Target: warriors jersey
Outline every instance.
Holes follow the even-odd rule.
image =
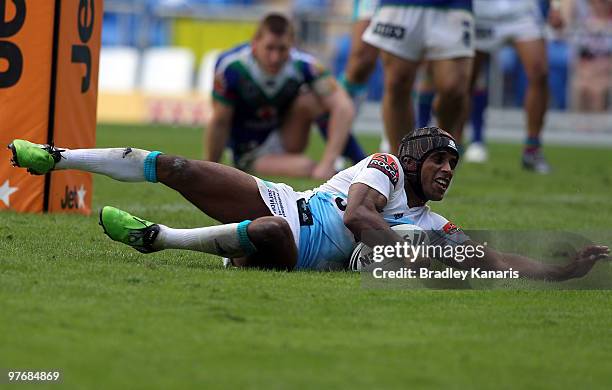
[[[329,75],[328,71],[312,56],[296,49],[291,50],[289,59],[279,72],[274,75],[269,75],[261,69],[252,53],[251,44],[243,44],[221,54],[216,62],[213,94],[213,98],[225,104],[231,105],[234,109],[229,146],[233,149],[235,159],[261,145],[272,131],[280,128],[282,119],[299,93],[302,85],[313,85],[319,80]]]

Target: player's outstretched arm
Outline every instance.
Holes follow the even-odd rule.
[[[315,168],[312,175],[313,177],[323,179],[328,179],[335,173],[334,168],[335,159],[341,155],[346,145],[355,114],[354,106],[349,96],[344,89],[339,87],[336,80],[332,76],[328,76],[316,81],[314,86],[314,90],[316,94],[321,100],[326,110],[330,113],[328,138],[322,159]]]
[[[234,110],[233,106],[227,104],[213,99],[213,113],[206,132],[206,137],[207,153],[205,157],[206,160],[214,162],[219,162],[221,158],[229,136]]]
[[[583,248],[572,257],[570,258],[568,263],[564,265],[546,264],[521,255],[500,252],[488,247],[484,248],[484,257],[480,258],[473,258],[460,262],[451,260],[445,263],[455,267],[465,269],[480,268],[484,270],[502,271],[511,270],[518,271],[520,277],[538,280],[559,281],[582,277],[588,273],[597,261],[608,258],[610,253],[609,248],[605,246],[590,245]],[[477,245],[475,242],[469,241],[463,245]]]
[[[387,198],[376,190],[362,183],[355,183],[350,186],[348,196],[347,205],[343,219],[345,226],[354,234],[356,241],[360,241],[370,246],[379,245],[392,245],[401,240],[401,237],[391,230],[388,224],[381,215],[379,211],[383,209],[387,202]],[[377,232],[381,232],[381,237],[374,237],[374,235],[363,235],[365,231]]]

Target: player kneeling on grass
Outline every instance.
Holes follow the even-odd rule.
[[[219,163],[226,145],[232,150],[234,166],[244,171],[262,175],[274,175],[328,179],[336,173],[335,162],[341,154],[356,163],[366,157],[350,130],[354,117],[354,110],[351,100],[344,90],[338,86],[333,76],[312,56],[294,48],[294,30],[288,19],[279,14],[270,14],[262,20],[251,42],[235,47],[220,54],[216,66],[211,119],[207,127],[207,160]],[[316,163],[304,154],[309,139],[310,129],[315,122],[326,141],[324,152],[320,162]]]
[[[10,146],[14,165],[25,168],[33,174],[44,174],[52,170],[74,169],[106,175],[117,180],[131,182],[160,182],[176,190],[201,210],[224,225],[191,229],[176,229],[144,220],[112,207],[104,207],[100,214],[100,222],[108,236],[145,253],[166,249],[190,249],[232,258],[232,265],[291,270],[296,269],[330,270],[347,268],[350,256],[359,240],[371,246],[382,244],[392,245],[402,240],[389,226],[395,224],[414,224],[426,231],[433,231],[429,242],[447,245],[477,245],[446,219],[430,210],[425,203],[430,200],[438,201],[443,198],[452,179],[458,156],[454,140],[449,134],[435,127],[417,129],[402,140],[397,157],[390,154],[375,154],[340,172],[318,188],[302,192],[295,191],[287,185],[265,181],[228,166],[131,148],[67,150],[16,139]],[[603,246],[586,246],[566,265],[548,265],[517,255],[501,253],[486,247],[484,257],[463,260],[439,259],[452,266],[465,269],[478,268],[485,270],[516,270],[521,277],[549,280],[564,280],[585,275],[597,261],[608,256],[609,250]],[[378,231],[383,242],[368,242],[368,230]]]

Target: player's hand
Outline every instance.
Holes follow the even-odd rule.
[[[336,172],[333,166],[334,165],[330,166],[326,164],[323,164],[319,163],[313,170],[311,176],[314,179],[327,180],[331,178]]]
[[[565,271],[567,278],[579,278],[587,274],[598,260],[609,258],[610,251],[607,246],[590,245],[586,246],[576,253],[569,264],[565,266]]]

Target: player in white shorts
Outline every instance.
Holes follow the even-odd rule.
[[[474,25],[471,0],[380,0],[379,7],[363,36],[363,40],[381,50],[385,75],[385,90],[383,100],[383,117],[385,129],[392,150],[396,150],[401,139],[414,126],[414,116],[411,93],[418,67],[421,61],[431,61],[434,77],[434,86],[438,94],[437,108],[439,125],[453,133],[459,131],[467,106],[469,79],[474,51]]]
[[[505,44],[512,44],[516,50],[527,76],[528,84],[524,102],[524,107],[526,114],[526,129],[527,135],[525,141],[522,162],[524,168],[538,173],[545,174],[549,172],[550,168],[541,151],[541,134],[548,103],[548,65],[545,38],[544,23],[539,6],[536,0],[474,0],[474,11],[476,23],[476,54],[472,79],[473,90],[483,65],[487,60],[490,54],[498,50]],[[475,140],[466,151],[466,160],[476,162],[484,162],[487,157],[486,149],[482,140],[482,134],[474,134]],[[558,10],[553,6],[551,13],[556,16]]]
[[[356,165],[337,174],[323,185],[310,191],[298,192],[285,184],[265,182],[234,168],[206,161],[192,160],[131,148],[67,150],[16,139],[9,145],[13,164],[35,174],[45,174],[54,169],[76,169],[105,175],[118,180],[160,182],[177,191],[201,210],[225,225],[188,229],[176,229],[144,220],[107,205],[100,211],[100,223],[108,236],[145,253],[168,249],[190,249],[232,258],[234,265],[266,268],[323,270],[346,269],[352,251],[358,241],[371,245],[400,243],[401,239],[389,226],[400,223],[412,223],[431,233],[430,241],[446,245],[475,245],[460,229],[443,217],[430,210],[426,202],[442,200],[449,186],[459,157],[453,137],[438,128],[421,128],[403,139],[397,156],[381,153],[368,157]],[[539,279],[560,280],[584,275],[600,259],[608,256],[608,247],[587,246],[566,266],[542,264],[518,255],[503,254],[486,247],[484,257],[463,259],[441,258],[444,262],[455,267],[518,271],[521,276]],[[378,231],[378,241],[364,233]]]

